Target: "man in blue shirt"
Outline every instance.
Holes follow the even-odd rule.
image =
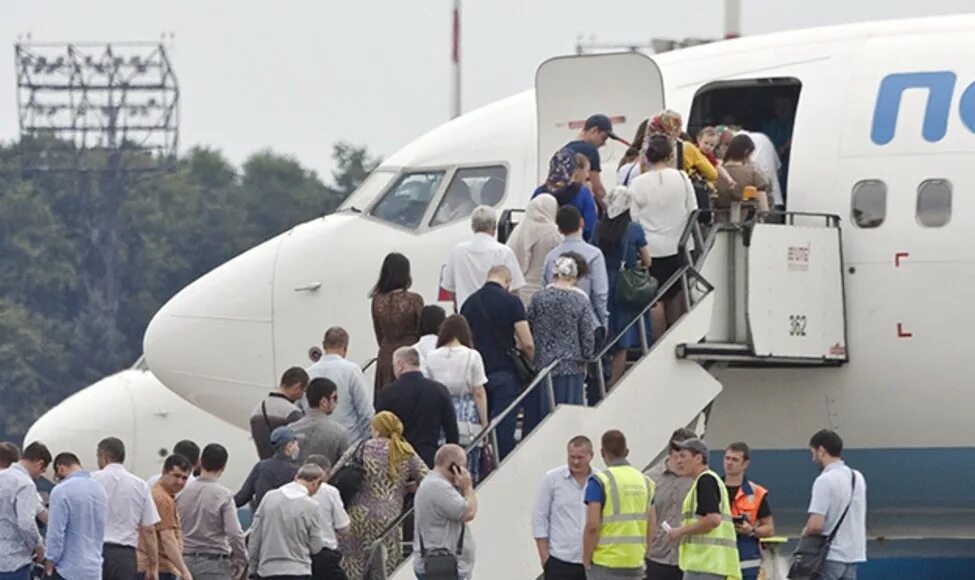
[[[629,144],[614,133],[611,120],[605,114],[593,114],[586,121],[577,139],[566,144],[566,147],[587,157],[590,163],[590,188],[594,194],[597,205],[603,209],[606,190],[602,183],[600,174],[601,170],[601,162],[598,150],[610,139]]]
[[[61,579],[79,580],[100,578],[102,573],[102,554],[105,528],[108,511],[108,498],[104,487],[93,479],[90,472],[82,470],[79,458],[71,453],[60,453],[54,460],[55,476],[61,482],[51,491],[47,540],[47,573]]]
[[[543,282],[546,286],[553,281],[556,258],[566,253],[573,252],[582,256],[589,265],[589,275],[579,280],[577,287],[589,296],[598,325],[604,329],[608,328],[608,279],[604,256],[601,250],[586,242],[582,237],[583,223],[581,215],[575,207],[565,206],[558,210],[556,222],[560,232],[565,237],[564,241],[549,252],[546,257],[543,269]],[[601,345],[598,339],[597,347]]]
[[[28,580],[33,560],[43,561],[44,549],[41,536],[35,521],[39,500],[34,480],[44,472],[51,461],[51,456],[47,447],[35,441],[25,448],[19,461],[0,471],[0,497],[5,498],[0,504],[0,580]]]

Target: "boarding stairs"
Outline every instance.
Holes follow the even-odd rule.
[[[644,468],[661,458],[673,429],[695,424],[703,434],[710,405],[723,388],[710,372],[716,366],[839,365],[846,361],[839,221],[835,216],[786,213],[778,216],[782,224],[730,220],[705,228],[693,214],[680,244],[685,265],[663,285],[646,313],[670,287],[681,287],[686,313],[656,341],[639,349],[638,357],[610,390],[599,379],[602,400],[593,406],[558,405],[477,488],[479,510],[470,528],[477,545],[475,580],[537,578],[541,571],[529,524],[538,484],[548,469],[565,464],[564,446],[571,437],[583,433],[595,441],[608,429],[621,429],[627,436],[631,463]],[[545,368],[515,403],[494,419],[473,444],[494,438],[497,425],[537,389],[543,389],[551,405],[554,399],[550,373],[557,363]],[[386,578],[382,571],[386,556],[381,540],[372,545],[373,578]],[[398,580],[413,579],[412,561],[408,558],[389,577]],[[608,347],[590,362],[598,367],[600,379]],[[402,519],[386,531],[397,535]],[[646,317],[640,315],[630,323],[642,326]]]

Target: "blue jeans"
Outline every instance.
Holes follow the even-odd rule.
[[[820,580],[856,580],[856,564],[850,564],[839,562],[826,560],[815,579]]]
[[[19,569],[11,572],[0,572],[0,580],[29,580],[32,567],[33,565],[29,564]]]
[[[565,404],[580,405],[584,404],[583,399],[583,392],[585,375],[581,374],[575,374],[573,375],[560,375],[552,377],[556,404]]]
[[[513,372],[507,371],[498,371],[487,374],[488,381],[485,388],[487,392],[489,416],[492,420],[498,416],[519,397],[522,391],[522,386]],[[497,437],[499,457],[503,460],[515,445],[514,435],[517,419],[516,413],[511,413],[497,428]],[[523,401],[522,408],[524,412],[523,437],[527,435],[540,420],[540,389],[537,389]]]

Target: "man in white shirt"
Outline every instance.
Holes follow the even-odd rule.
[[[317,554],[312,557],[312,577],[318,580],[349,580],[340,565],[342,556],[338,549],[338,542],[337,535],[346,533],[350,526],[350,519],[345,509],[338,489],[327,483],[332,465],[328,458],[322,455],[310,455],[306,460],[306,464],[313,464],[319,466],[324,473],[322,483],[313,497],[318,503],[321,516],[321,521],[324,543],[323,549]]]
[[[356,441],[371,436],[370,421],[373,415],[373,408],[368,397],[366,383],[362,370],[357,364],[346,359],[350,340],[349,334],[345,329],[336,326],[328,329],[325,333],[323,341],[324,355],[306,370],[310,379],[323,378],[329,379],[337,386],[338,402],[330,418],[343,427]],[[300,400],[302,410],[308,413],[309,408],[307,395]]]
[[[816,578],[820,580],[854,580],[856,576],[856,564],[866,562],[866,484],[863,475],[848,467],[841,458],[843,443],[839,435],[825,428],[813,435],[809,444],[814,462],[823,470],[813,484],[811,501],[808,511],[809,517],[802,534],[835,534],[825,561]]]
[[[443,289],[453,294],[455,308],[459,312],[467,298],[482,287],[487,280],[488,271],[494,266],[501,265],[508,267],[512,274],[512,282],[510,290],[514,291],[524,286],[525,282],[521,269],[511,248],[498,242],[495,237],[497,220],[496,212],[488,206],[478,206],[471,215],[471,224],[474,235],[472,239],[458,244],[450,253],[442,277],[441,285]]]
[[[100,470],[91,475],[104,487],[108,497],[108,513],[105,529],[103,553],[103,580],[132,580],[137,574],[136,552],[140,528],[155,533],[153,528],[160,518],[146,482],[126,470],[122,464],[125,459],[125,446],[119,438],[109,437],[98,443],[97,450],[97,462]]]
[[[586,574],[583,565],[582,535],[586,521],[586,507],[584,499],[588,478],[592,475],[591,464],[594,454],[591,440],[581,435],[571,439],[567,446],[567,465],[551,469],[543,478],[535,503],[532,520],[532,529],[544,574],[544,580],[586,580]]]

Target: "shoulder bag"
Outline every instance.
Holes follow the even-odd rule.
[[[467,403],[462,402],[460,405],[455,405],[459,435],[459,444],[463,447],[468,447],[474,438],[480,433],[482,428],[479,417],[479,412],[473,399],[473,386],[468,384],[468,394],[471,400]],[[465,381],[471,376],[473,351],[468,350],[464,373]],[[464,408],[468,403],[474,407],[473,413],[470,412],[470,407]],[[476,422],[471,419],[477,418]]]
[[[712,218],[710,210],[710,189],[706,181],[702,180],[699,176],[688,174],[685,170],[683,142],[678,138],[676,146],[677,158],[677,169],[687,175],[691,183],[700,212],[698,216],[698,221],[703,224],[709,224]]]
[[[856,477],[856,472],[851,468],[851,498],[845,510],[829,535],[815,534],[804,535],[799,540],[791,559],[788,575],[789,580],[811,580],[817,576],[826,560],[832,543],[854,500]]]
[[[343,503],[347,508],[363,488],[366,471],[362,455],[362,447],[369,438],[364,438],[356,447],[344,463],[340,462],[329,479],[329,483],[338,489]]]
[[[537,373],[532,363],[521,350],[514,346],[506,351],[506,354],[511,361],[514,367],[516,376],[520,383],[522,390],[533,382],[537,375]],[[486,322],[490,322],[494,320],[484,307],[482,298],[479,294],[476,299],[479,310],[484,317]],[[506,342],[503,337],[493,325],[490,325],[491,331],[502,345]]]
[[[459,580],[458,559],[463,551],[464,536],[466,531],[466,525],[462,525],[462,529],[455,552],[447,548],[437,548],[430,550],[426,550],[421,533],[419,534],[420,550],[420,556],[424,564],[424,577],[428,580]]]

